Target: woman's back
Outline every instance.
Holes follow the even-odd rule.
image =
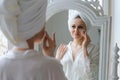
[[[62,67],[57,60],[56,60],[52,58],[46,57],[41,54],[36,52],[37,51],[32,50],[28,50],[24,52],[20,51],[13,51],[7,52],[9,53],[4,56],[0,58],[0,80],[66,80],[66,79],[63,72]]]

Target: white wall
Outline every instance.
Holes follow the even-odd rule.
[[[120,47],[120,0],[113,0],[112,5],[112,39],[114,43],[117,42],[119,47]]]
[[[111,5],[111,10],[112,22],[111,35],[111,54],[115,53],[114,52],[114,48],[116,43],[117,43],[119,48],[120,48],[120,0],[112,0]],[[120,64],[118,64],[118,74],[120,77]],[[120,52],[119,50],[119,54],[120,56]],[[112,56],[111,55],[111,57],[112,57]],[[119,78],[119,80],[120,80],[120,79]]]

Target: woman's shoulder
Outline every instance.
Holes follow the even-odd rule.
[[[99,46],[91,43],[88,45],[87,51],[88,49],[88,52],[92,55],[100,53],[99,52]]]
[[[99,46],[93,43],[90,43],[88,46],[88,48],[99,48]]]

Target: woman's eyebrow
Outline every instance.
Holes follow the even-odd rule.
[[[75,26],[75,24],[70,25],[73,26]]]

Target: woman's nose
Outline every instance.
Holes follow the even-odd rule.
[[[77,28],[75,28],[75,31],[79,31],[79,29]]]
[[[77,28],[75,28],[75,32],[78,32],[80,30]]]

